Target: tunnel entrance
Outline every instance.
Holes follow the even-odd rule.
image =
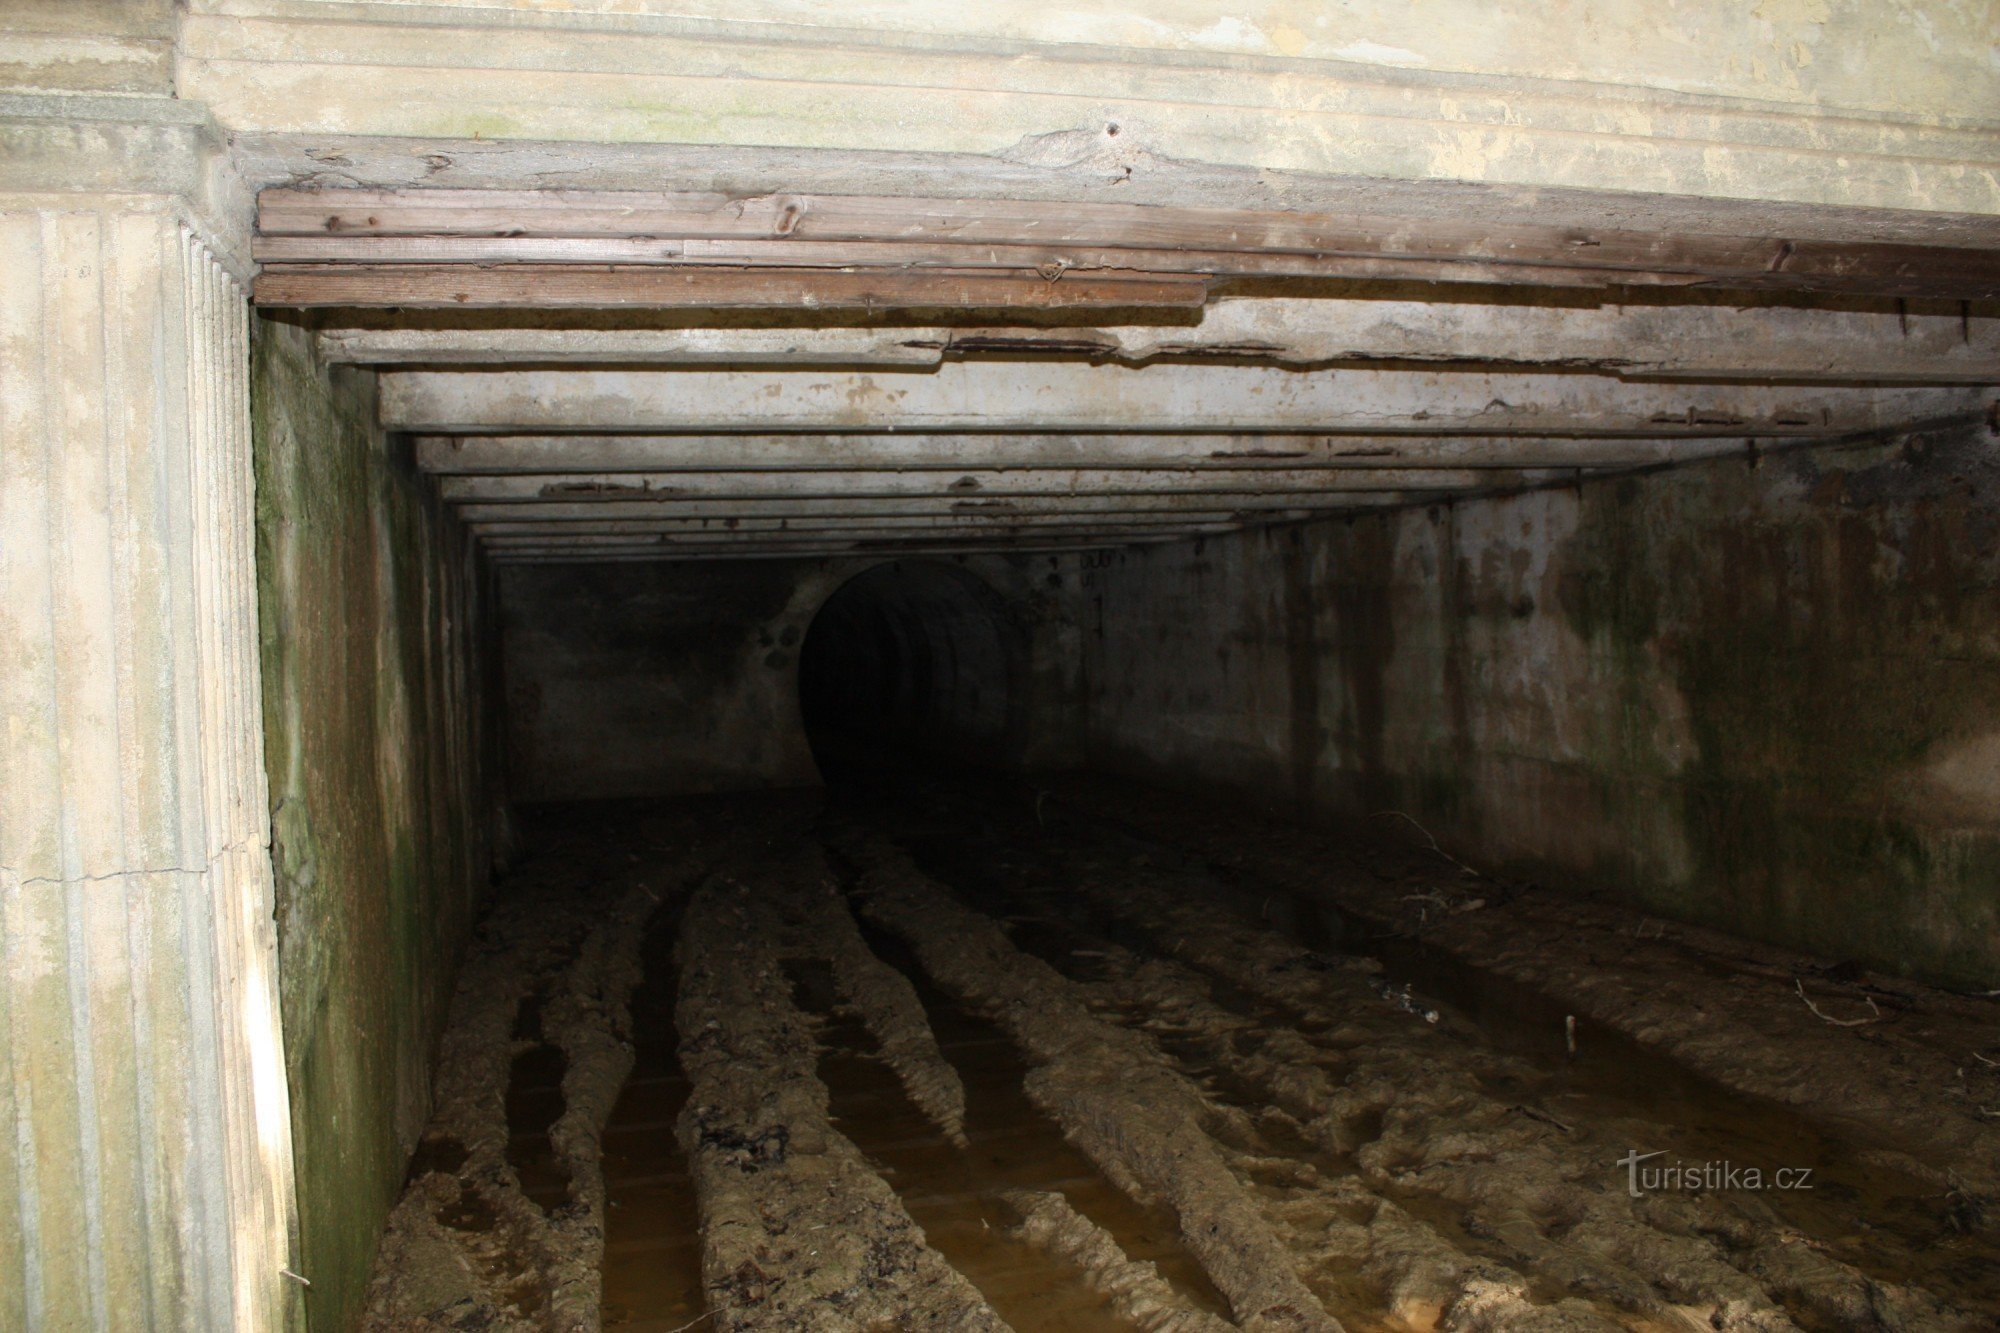
[[[1018,755],[1022,720],[1018,679],[1024,654],[1020,633],[999,594],[974,574],[944,562],[918,560],[881,564],[850,579],[829,597],[810,624],[798,661],[801,716],[821,775],[830,783],[851,777],[893,752],[915,752],[971,767],[1002,767]]]

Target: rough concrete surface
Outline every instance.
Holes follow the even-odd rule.
[[[1085,640],[1093,763],[1229,791],[1294,814],[1408,814],[1467,859],[1615,894],[1647,910],[1976,990],[2000,983],[2000,787],[1989,754],[1999,725],[2000,453],[1983,425],[1847,447],[1693,465],[1651,476],[1248,534],[1113,556],[1085,578],[1097,617]]]
[[[271,790],[280,998],[287,1039],[301,1224],[298,1270],[314,1282],[304,1290],[309,1319],[329,1328],[351,1325],[380,1226],[400,1187],[402,1168],[430,1111],[430,1075],[456,965],[494,862],[500,756],[482,741],[492,675],[488,592],[465,535],[374,425],[369,381],[317,365],[309,336],[290,326],[258,320],[251,364],[265,743]]]

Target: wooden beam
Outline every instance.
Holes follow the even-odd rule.
[[[675,239],[868,242],[1201,251],[1460,263],[1518,271],[1512,280],[1533,283],[1537,268],[1600,271],[1607,283],[1631,280],[1620,274],[1685,275],[1721,285],[1984,299],[2000,293],[2000,252],[1930,246],[1812,241],[1763,236],[1720,236],[1459,221],[1451,217],[1364,216],[1074,202],[775,194],[746,199],[711,193],[418,190],[278,190],[259,195],[259,231],[267,236]]]
[[[481,534],[479,540],[487,550],[562,545],[610,549],[667,546],[761,549],[851,541],[891,544],[979,541],[997,544],[1014,541],[1052,542],[1099,539],[1117,541],[1219,534],[1241,526],[1225,522],[1111,530],[1090,526],[1060,528],[996,527],[961,532],[901,531],[861,527],[842,527],[800,532],[690,533],[665,532],[597,533],[566,531]]]
[[[252,282],[253,301],[264,307],[391,307],[425,309],[544,308],[860,308],[1124,308],[1201,306],[1208,292],[1203,278],[1168,274],[1063,273],[1052,276],[991,270],[843,271],[829,269],[548,265],[373,265],[333,263],[268,265]]]
[[[1234,515],[1298,514],[1404,504],[1421,497],[1411,492],[1371,491],[1213,496],[1173,494],[1033,496],[965,498],[948,495],[911,496],[769,497],[655,497],[624,500],[580,501],[455,501],[457,514],[466,522],[552,520],[687,519],[709,522],[772,519],[814,520],[829,517],[967,517],[1026,515],[1108,517],[1225,511]]]
[[[329,362],[387,365],[562,363],[697,365],[936,365],[945,359],[1016,353],[1051,354],[1135,364],[1195,356],[1250,358],[1306,367],[1385,360],[1590,369],[1629,378],[2000,384],[2000,319],[1967,313],[1838,311],[1777,306],[1655,305],[1537,306],[1475,302],[1225,297],[1208,305],[1196,325],[1145,324],[1087,328],[985,327],[757,329],[699,328],[440,328],[429,314],[407,327],[329,328],[319,334],[319,354]]]
[[[1082,494],[1166,494],[1199,495],[1324,493],[1379,491],[1464,491],[1541,485],[1590,475],[1585,469],[1381,469],[1361,471],[1297,470],[1140,470],[1050,469],[1033,471],[967,470],[956,472],[855,471],[771,473],[567,473],[449,476],[438,479],[441,493],[447,501],[630,501],[649,497],[680,498],[703,496],[742,499],[765,497],[932,496],[952,498],[1048,496]]]
[[[792,534],[831,530],[878,530],[888,533],[975,533],[991,529],[1076,528],[1110,531],[1133,531],[1151,528],[1172,529],[1218,525],[1230,526],[1310,517],[1314,510],[1241,510],[1219,505],[1210,508],[1120,513],[980,513],[884,516],[865,513],[840,513],[794,518],[718,517],[624,517],[605,520],[589,516],[556,518],[528,515],[468,522],[474,535],[507,535],[557,533],[713,533],[721,537],[742,534]],[[504,506],[517,512],[529,506]]]
[[[417,465],[441,476],[566,471],[606,472],[1035,469],[1047,468],[1304,469],[1591,467],[1648,466],[1748,453],[1753,442],[1743,437],[1595,438],[1361,436],[1012,433],[882,434],[829,435],[489,435],[421,436],[414,441]]]
[[[608,238],[338,237],[258,237],[252,253],[272,268],[344,267],[395,270],[471,264],[542,271],[564,265],[760,268],[967,272],[985,270],[1050,277],[1060,274],[1196,275],[1205,278],[1282,278],[1484,283],[1521,282],[1524,269],[1491,261],[1207,250],[849,241],[672,240]],[[1538,265],[1531,272],[1536,286],[1604,287],[1604,269]],[[1704,281],[1698,275],[1625,270],[1616,279],[1621,286],[1687,286]]]
[[[391,327],[330,327],[319,332],[318,347],[321,358],[332,364],[394,365],[616,364],[723,365],[935,366],[943,359],[950,329],[807,328],[585,328]],[[427,312],[417,319],[433,324],[439,317]],[[1051,334],[1048,329],[1021,329],[1023,333]]]
[[[633,551],[588,552],[559,546],[543,548],[514,548],[485,552],[487,560],[499,565],[654,562],[702,562],[760,560],[855,560],[876,561],[923,557],[942,558],[978,555],[999,555],[1015,557],[1070,555],[1162,543],[1171,539],[1126,542],[1093,540],[1054,543],[946,545],[916,544],[886,548],[851,542],[819,547],[764,549],[705,549],[678,547]]]
[[[580,432],[898,432],[991,431],[1414,434],[1579,436],[1824,436],[1981,414],[1984,402],[1973,390],[1632,383],[1601,375],[1415,370],[1333,369],[1308,373],[1258,366],[1167,364],[1136,368],[1057,361],[947,362],[928,373],[681,370],[392,371],[381,375],[380,414],[385,427],[422,434]]]

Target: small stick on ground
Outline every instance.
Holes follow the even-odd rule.
[[[1856,1027],[1869,1025],[1882,1021],[1883,1016],[1871,997],[1862,996],[1872,1012],[1872,1016],[1845,1020],[1836,1018],[1822,1011],[1805,992],[1801,981],[1795,979],[1795,988],[1801,999],[1812,1013],[1828,1024],[1840,1027]]]
[[[1425,837],[1432,851],[1438,856],[1458,868],[1468,877],[1483,880],[1487,877],[1481,872],[1445,852],[1433,834],[1418,821],[1407,813],[1396,810],[1376,812],[1375,818],[1399,818],[1407,822]]]

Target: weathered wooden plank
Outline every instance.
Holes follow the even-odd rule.
[[[1986,400],[1973,390],[1627,382],[1605,375],[1438,370],[1331,369],[1306,373],[1262,366],[1167,364],[1144,367],[1026,359],[947,362],[926,373],[698,369],[397,371],[381,375],[382,424],[415,433],[651,432],[1108,431],[1231,433],[1270,431],[1371,435],[1422,434],[1581,436],[1824,436],[1983,413]]]
[[[1090,539],[1054,543],[1028,542],[1017,544],[983,542],[969,545],[917,543],[882,546],[863,542],[846,542],[823,547],[763,549],[670,547],[636,551],[583,551],[561,546],[488,551],[488,559],[498,564],[697,562],[761,560],[878,559],[920,556],[949,557],[976,555],[1024,556],[1074,554],[1181,540],[1173,537],[1155,537],[1129,541]]]
[[[273,236],[427,236],[772,239],[1114,246],[1122,248],[1391,255],[1400,257],[1650,268],[1696,265],[1735,271],[1768,269],[1784,250],[1781,240],[1454,222],[1450,220],[1060,201],[798,194],[738,198],[696,193],[436,190],[270,189],[259,195],[259,232]]]
[[[1383,469],[1360,471],[1310,470],[1131,470],[1061,469],[1006,471],[969,469],[952,472],[844,471],[765,473],[552,473],[440,477],[440,492],[448,501],[627,501],[647,498],[730,497],[936,496],[962,498],[1103,494],[1264,494],[1306,492],[1329,493],[1395,490],[1444,491],[1540,485],[1590,474],[1588,469]]]
[[[771,472],[849,470],[1075,469],[1368,469],[1422,467],[1477,468],[1646,466],[1747,453],[1752,441],[1730,436],[1571,438],[1448,436],[1331,436],[1298,434],[980,433],[927,434],[887,432],[875,434],[577,435],[469,435],[416,437],[416,461],[425,472],[462,475],[579,471]]]
[[[699,328],[439,328],[428,314],[388,327],[331,327],[320,333],[320,353],[328,361],[378,365],[556,363],[719,365],[935,365],[945,358],[1016,352],[1050,353],[1135,363],[1193,356],[1235,356],[1303,366],[1381,360],[1588,368],[1629,376],[1706,379],[1774,379],[1825,382],[2000,383],[2000,319],[1959,312],[1817,310],[1777,306],[1662,305],[1531,306],[1476,302],[1225,297],[1208,305],[1197,325],[1140,324],[1095,328],[984,327],[757,329]]]
[[[1519,265],[1478,259],[1062,245],[1013,245],[906,242],[540,237],[424,237],[335,235],[257,237],[252,249],[265,264],[354,264],[383,267],[422,264],[539,265],[710,266],[904,270],[995,270],[1051,276],[1063,273],[1193,274],[1208,277],[1277,277],[1491,283],[1523,281]],[[1689,285],[1706,280],[1699,275],[1622,269],[1611,279],[1603,267],[1535,265],[1535,285],[1601,287],[1610,282],[1634,286]]]
[[[1980,299],[2000,293],[2000,251],[1874,244],[1464,222],[1440,217],[1412,218],[1042,201],[779,194],[739,200],[712,194],[407,190],[269,190],[260,197],[260,231],[269,236],[447,236],[931,242],[1307,254],[1316,256],[1485,263],[1528,270],[1515,280],[1533,283],[1536,267],[1693,275],[1728,284]]]
[[[455,513],[468,522],[559,520],[629,520],[688,519],[710,522],[775,518],[809,520],[826,517],[944,516],[1088,516],[1090,520],[1179,513],[1223,513],[1262,516],[1408,503],[1417,493],[1392,491],[1205,495],[1197,494],[1089,495],[964,498],[950,495],[803,497],[658,496],[598,501],[539,500],[495,502],[457,501]]]
[[[1191,307],[1203,304],[1208,289],[1203,278],[1181,275],[1040,274],[975,271],[870,272],[811,269],[540,265],[429,265],[290,264],[267,266],[253,282],[252,297],[258,305],[286,307],[533,308],[960,308]]]
[[[1046,527],[1000,525],[959,531],[881,529],[863,526],[835,527],[795,532],[644,532],[598,533],[556,529],[531,533],[481,533],[480,540],[488,550],[561,544],[611,549],[656,546],[736,547],[753,549],[822,544],[837,541],[869,541],[898,542],[970,540],[997,542],[1016,540],[1053,541],[1100,539],[1135,540],[1157,536],[1194,536],[1234,530],[1241,524],[1225,522],[1162,524],[1140,529],[1107,529],[1089,525]]]
[[[785,518],[753,517],[666,517],[613,519],[518,517],[472,522],[467,526],[478,535],[510,535],[548,533],[638,533],[791,534],[839,529],[865,529],[892,532],[979,532],[993,529],[1090,527],[1095,530],[1128,531],[1279,520],[1276,515],[1308,516],[1311,511],[1244,511],[1219,505],[1210,508],[1122,513],[1109,512],[1029,513],[1000,512],[936,513],[924,515],[841,513]],[[507,506],[517,512],[526,506]]]

